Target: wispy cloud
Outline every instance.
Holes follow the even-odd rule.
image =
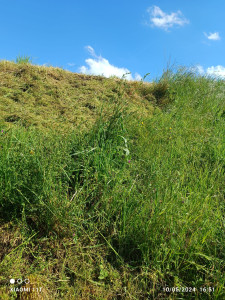
[[[221,39],[219,33],[220,32],[216,32],[212,33],[208,33],[210,34],[204,33],[204,35],[208,38],[206,39],[213,40],[220,40]]]
[[[66,64],[70,67],[73,67],[77,65],[74,63],[68,63]]]
[[[148,24],[149,25],[163,29],[167,31],[168,31],[169,28],[171,28],[176,25],[179,26],[184,26],[184,25],[189,23],[189,19],[188,21],[183,15],[181,11],[173,12],[170,14],[168,14],[164,12],[157,6],[152,6],[147,9],[150,19],[150,22],[147,22]]]
[[[90,46],[87,46],[85,47],[87,51],[88,51],[90,55],[96,58],[98,58],[98,57],[95,53],[94,49]]]
[[[134,78],[130,72],[127,68],[120,68],[110,64],[108,60],[100,56],[97,56],[94,50],[91,46],[86,46],[85,48],[87,49],[89,53],[93,58],[89,58],[85,60],[87,66],[81,66],[79,70],[81,73],[86,74],[97,75],[101,75],[107,77],[115,76],[121,78],[123,77],[128,80],[141,80],[141,76],[137,73],[135,73]],[[130,73],[126,75],[125,76],[126,73]]]

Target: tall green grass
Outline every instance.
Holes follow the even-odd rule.
[[[184,294],[178,293],[173,295],[179,299],[206,299],[210,297],[221,300],[225,294],[224,289],[225,233],[224,229],[225,161],[224,117],[225,107],[224,81],[214,80],[183,71],[169,76],[156,84],[155,91],[156,106],[163,104],[164,110],[156,108],[153,115],[141,119],[135,118],[124,109],[120,101],[114,104],[112,116],[107,118],[102,115],[93,127],[84,132],[75,131],[65,134],[54,132],[43,133],[33,127],[26,129],[20,126],[9,130],[3,127],[0,137],[0,186],[1,216],[3,220],[19,220],[28,235],[33,229],[40,237],[54,233],[57,239],[66,238],[74,245],[81,243],[82,247],[100,247],[103,251],[101,264],[97,259],[92,264],[93,272],[89,280],[100,284],[103,293],[96,294],[94,299],[115,299],[121,295],[122,299],[155,299],[173,296],[165,292],[164,287],[190,287],[198,289],[195,293]],[[66,256],[63,265],[69,266],[62,273],[71,279],[73,292],[70,285],[59,285],[56,297],[80,299],[76,292],[75,265],[71,263],[74,258],[71,254]],[[204,287],[213,287],[215,292],[199,291]],[[94,264],[99,265],[100,271],[97,277]],[[109,282],[120,282],[124,282],[119,287]],[[112,273],[107,265],[120,273]],[[81,278],[85,270],[80,270]],[[111,288],[111,296],[106,295]],[[13,272],[9,269],[5,274]]]
[[[20,55],[16,57],[16,63],[19,64],[23,64],[32,63],[32,61],[31,57],[27,56],[22,56]]]

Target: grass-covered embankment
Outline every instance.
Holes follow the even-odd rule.
[[[1,73],[0,102],[1,108],[0,165],[1,237],[1,292],[3,299],[14,299],[18,297],[32,299],[159,299],[167,298],[184,299],[206,299],[211,298],[220,299],[224,298],[224,269],[225,249],[224,245],[225,143],[224,135],[225,121],[225,81],[217,81],[182,72],[162,78],[160,82],[152,84],[132,83],[98,77],[87,77],[57,69],[32,66],[28,64],[20,65],[3,62],[0,67]],[[10,292],[9,278],[29,278],[31,287],[42,288],[41,292],[22,293]],[[191,287],[197,290],[192,293],[165,293],[165,287]],[[21,88],[25,84],[30,85],[26,91]],[[58,74],[58,79],[52,78],[51,73]],[[19,117],[9,119],[10,115]],[[62,105],[65,111],[61,115]]]

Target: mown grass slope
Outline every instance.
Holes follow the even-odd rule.
[[[1,285],[0,294],[3,299],[204,299],[221,299],[225,296],[224,285],[225,249],[224,245],[225,145],[225,81],[201,77],[189,72],[165,73],[159,81],[151,84],[75,74],[59,69],[6,62],[0,62],[0,94],[1,118],[0,150],[1,256]],[[9,278],[29,278],[30,284],[9,284]],[[22,290],[9,292],[12,287]],[[26,293],[23,288],[30,289]]]
[[[142,114],[148,115],[152,111],[153,107],[149,100],[157,102],[157,100],[162,98],[158,93],[165,93],[165,88],[158,89],[158,85],[136,82],[128,82],[115,79],[109,79],[99,76],[91,76],[73,73],[58,68],[38,66],[24,63],[18,64],[7,61],[0,61],[0,93],[1,101],[0,105],[1,113],[0,120],[10,123],[20,121],[22,125],[26,127],[32,125],[43,128],[61,129],[63,131],[73,128],[77,128],[78,124],[81,128],[86,128],[92,125],[95,121],[101,110],[110,114],[110,107],[123,96],[124,103],[134,115],[138,116]]]

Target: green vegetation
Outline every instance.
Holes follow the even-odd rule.
[[[152,83],[136,82],[70,73],[61,69],[2,61],[0,65],[0,218],[0,250],[1,254],[0,275],[1,284],[0,293],[1,299],[203,299],[223,299],[225,295],[224,285],[225,253],[224,241],[225,183],[225,81],[202,77],[189,72],[180,70],[174,74],[166,72],[159,81]],[[166,292],[165,287],[194,287],[196,292]],[[30,284],[9,284],[9,278],[29,278]],[[9,292],[11,286],[31,288],[29,292]]]
[[[21,56],[19,55],[16,59],[16,63],[19,64],[25,64],[32,63],[32,61],[30,57],[28,56]]]

